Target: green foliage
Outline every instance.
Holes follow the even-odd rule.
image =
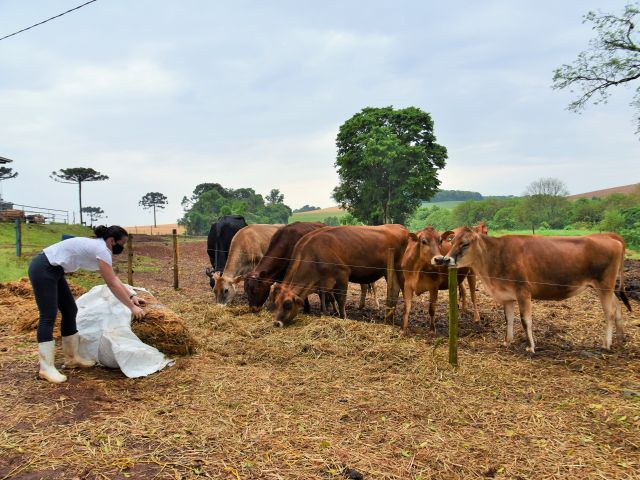
[[[329,216],[331,217],[327,217],[322,221],[328,226],[339,226],[340,224],[340,220],[335,216]]]
[[[288,219],[291,214],[291,209],[281,201],[273,203],[266,204],[263,197],[250,188],[227,189],[216,183],[205,183],[196,186],[191,197],[184,197],[182,203],[185,213],[178,223],[186,227],[188,234],[203,235],[207,234],[212,223],[216,221],[221,215],[243,215],[248,224],[257,223],[287,223]],[[272,200],[282,200],[285,198],[275,189],[270,192]]]
[[[293,214],[298,213],[308,212],[311,211],[320,210],[320,207],[318,207],[307,205],[305,204],[304,206],[298,209],[294,209],[292,212]]]
[[[444,231],[455,228],[454,215],[452,211],[448,209],[444,209],[437,206],[430,207],[419,207],[407,221],[407,228],[411,231],[418,231],[429,225],[440,231]]]
[[[619,232],[623,226],[625,220],[623,216],[619,211],[614,210],[610,210],[605,213],[603,220],[599,224],[601,231]]]
[[[550,228],[556,229],[563,228],[567,223],[567,215],[571,207],[569,200],[563,196],[558,196],[543,194],[538,194],[525,197],[520,206],[519,215],[522,222],[535,228],[545,223]]]
[[[637,6],[629,4],[625,6],[621,15],[599,12],[590,12],[584,16],[584,23],[591,23],[596,35],[589,43],[589,49],[578,54],[577,59],[570,65],[566,64],[555,70],[553,78],[553,89],[581,90],[582,94],[568,105],[571,111],[580,111],[591,101],[595,104],[606,103],[612,87],[635,81],[640,77],[638,69],[640,62],[640,45],[636,28],[640,11]],[[634,99],[632,104],[636,109],[640,108],[640,89],[636,87]],[[637,131],[640,132],[640,119]]]
[[[478,192],[469,191],[447,190],[439,190],[430,200],[431,203],[449,201],[483,200],[483,196]]]
[[[419,206],[421,201],[429,199],[435,194],[440,183],[436,171],[444,167],[447,156],[446,148],[437,144],[433,131],[433,122],[429,114],[415,107],[395,110],[391,107],[379,108],[365,108],[345,122],[340,128],[337,138],[338,155],[336,161],[340,183],[334,190],[333,196],[340,205],[365,223],[375,225],[394,222],[403,223],[407,216]]]
[[[605,203],[598,198],[594,199],[581,198],[573,202],[569,216],[570,221],[573,223],[584,223],[590,225],[594,225],[600,222],[603,217],[605,209]]]
[[[340,224],[340,225],[347,226],[353,226],[364,225],[363,223],[359,221],[356,217],[348,213],[339,218]]]
[[[103,217],[104,216],[104,212],[102,208],[98,207],[94,207],[88,206],[89,207],[84,207],[82,208],[82,212],[88,214],[90,218],[91,225],[99,219]]]
[[[276,204],[283,203],[284,197],[284,195],[280,193],[281,192],[277,189],[272,189],[265,199],[268,203],[269,204]]]

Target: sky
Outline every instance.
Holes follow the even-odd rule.
[[[231,188],[249,187],[264,195],[277,187],[293,209],[307,204],[323,207],[335,205],[330,193],[337,184],[335,139],[340,125],[364,107],[419,107],[432,115],[438,144],[448,147],[448,164],[439,174],[443,189],[472,190],[487,195],[521,195],[529,183],[543,176],[563,179],[572,194],[640,182],[640,138],[635,133],[632,88],[619,87],[606,105],[589,105],[581,115],[565,110],[573,94],[551,89],[553,69],[573,61],[594,34],[582,18],[590,9],[621,13],[623,1],[393,1],[213,1],[99,0],[72,13],[0,42],[0,156],[11,158],[19,177],[2,182],[2,196],[13,203],[78,211],[77,188],[50,180],[51,171],[72,167],[92,167],[111,179],[84,185],[83,205],[104,208],[107,223],[127,226],[152,224],[152,214],[137,205],[146,192],[158,191],[168,196],[169,206],[158,214],[158,223],[174,223],[183,213],[180,203],[201,182],[216,182]],[[0,37],[79,5],[83,0],[0,0]]]

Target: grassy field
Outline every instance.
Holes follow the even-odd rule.
[[[339,219],[346,215],[348,213],[344,210],[342,210],[337,207],[332,207],[328,208],[307,212],[295,213],[289,218],[289,223],[292,223],[296,221],[313,222],[320,221],[320,222],[324,221],[328,217],[336,217]]]
[[[47,246],[60,241],[63,234],[79,236],[90,236],[92,233],[90,228],[78,225],[58,224],[43,225],[29,224],[22,225],[22,257],[16,257],[15,240],[15,229],[14,224],[0,223],[0,282],[11,281],[27,275],[27,269],[32,256]]]

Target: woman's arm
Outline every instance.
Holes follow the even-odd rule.
[[[130,309],[134,317],[138,319],[144,317],[144,311],[131,300],[129,291],[118,278],[110,265],[103,261],[98,259],[99,270],[108,287],[118,300]]]

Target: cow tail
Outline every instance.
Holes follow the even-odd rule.
[[[619,283],[619,288],[615,292],[616,296],[622,301],[630,313],[632,311],[630,303],[625,290],[624,283],[624,270],[625,248],[624,240],[622,243],[623,248],[622,249],[622,255],[619,273],[620,280]]]

